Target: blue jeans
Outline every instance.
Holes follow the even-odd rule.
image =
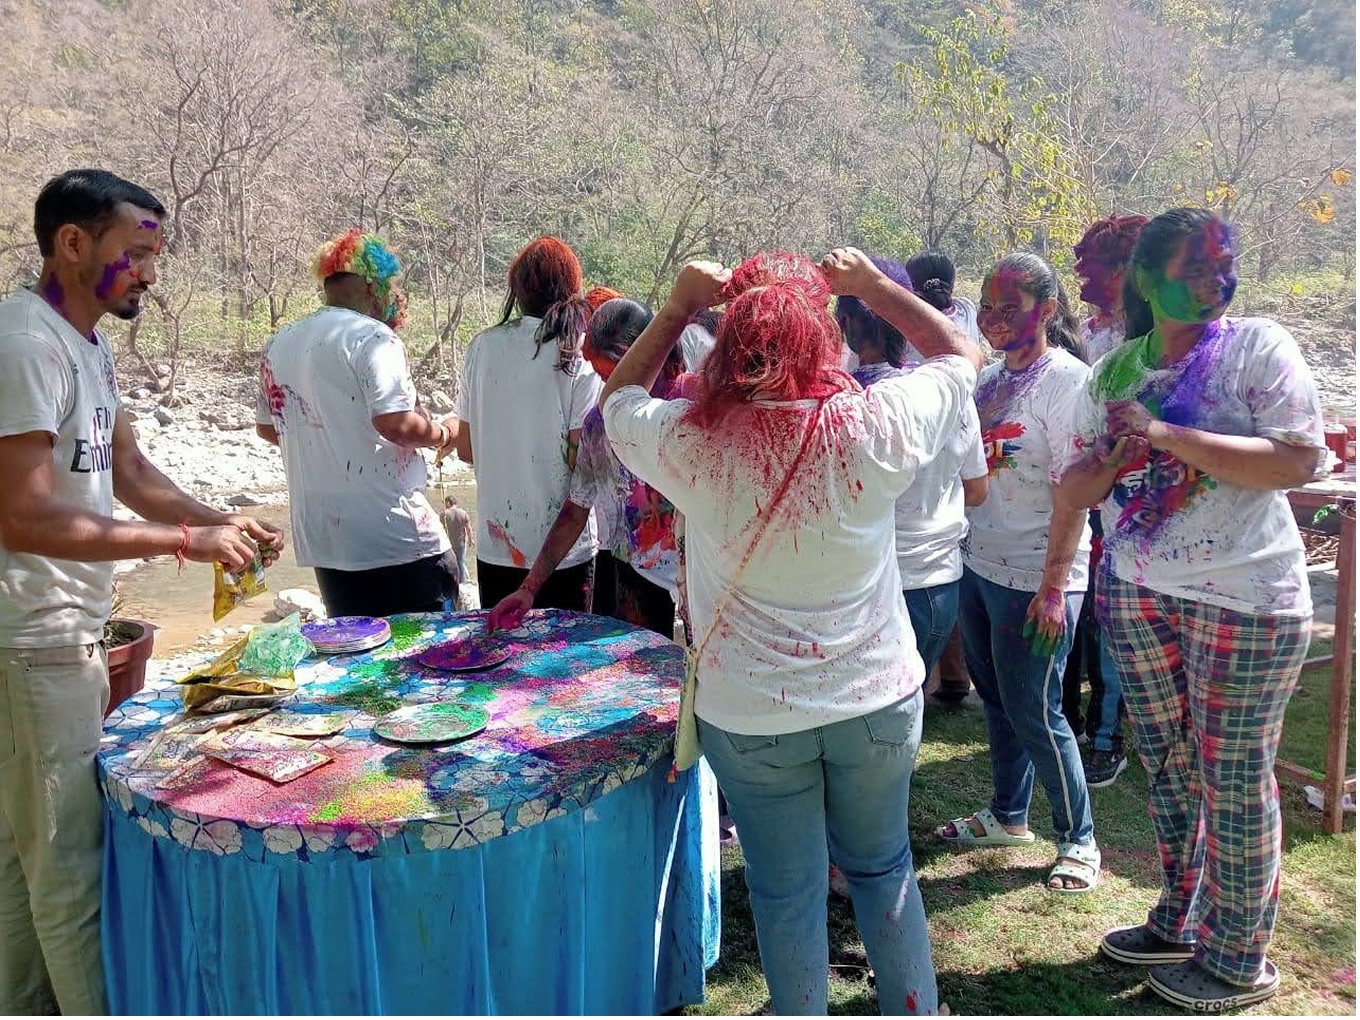
[[[927,677],[942,656],[958,618],[959,606],[959,581],[934,586],[903,591],[919,654],[924,662]]]
[[[1006,588],[984,579],[966,568],[961,583],[960,616],[965,658],[987,715],[994,789],[991,810],[1002,824],[1026,825],[1036,769],[1051,802],[1055,833],[1060,842],[1094,845],[1093,825],[1084,771],[1075,737],[1062,711],[1062,675],[1084,596],[1070,591],[1066,596],[1066,627],[1056,650],[1048,657],[1035,656],[1022,632],[1033,593]]]
[[[876,977],[880,1011],[885,1014],[936,1012],[938,996],[921,895],[915,877],[907,820],[910,780],[921,738],[923,696],[920,692],[868,715],[791,734],[758,736],[729,733],[699,719],[698,728],[703,751],[725,794],[746,861],[746,877],[762,963],[776,1014],[826,1015],[827,1009],[828,941],[827,937],[828,854],[848,880],[860,933]]]

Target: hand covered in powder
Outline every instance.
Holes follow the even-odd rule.
[[[821,263],[821,267],[827,278],[834,294],[852,296],[864,296],[882,274],[861,250],[851,247],[841,247],[830,252]]]
[[[680,308],[688,315],[721,302],[720,293],[732,276],[731,271],[718,263],[705,261],[691,261],[682,268],[675,281],[668,302]]]
[[[533,607],[534,595],[524,588],[520,588],[503,598],[491,611],[488,618],[487,629],[490,634],[503,629],[513,629],[519,626],[527,612]]]
[[[1028,607],[1022,637],[1029,639],[1033,654],[1042,657],[1050,656],[1056,648],[1064,632],[1066,624],[1066,609],[1064,593],[1056,587],[1048,586],[1036,594]]]
[[[1139,435],[1126,435],[1116,438],[1106,434],[1099,439],[1093,451],[1095,457],[1103,468],[1122,472],[1147,456],[1149,447],[1146,437]]]

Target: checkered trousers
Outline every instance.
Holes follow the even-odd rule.
[[[1255,615],[1165,595],[1100,571],[1096,610],[1120,678],[1137,747],[1150,783],[1150,807],[1163,867],[1164,887],[1159,903],[1149,912],[1148,925],[1164,939],[1198,944],[1196,960],[1210,973],[1230,983],[1251,984],[1261,975],[1278,907],[1281,825],[1274,767],[1286,708],[1308,649],[1310,618]]]

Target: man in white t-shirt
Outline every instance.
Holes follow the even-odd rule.
[[[401,265],[379,238],[353,229],[322,246],[314,269],[325,290],[325,305],[311,316],[280,331],[265,345],[257,407],[257,432],[282,448],[298,564],[313,567],[323,601],[330,616],[383,616],[406,612],[439,612],[457,596],[457,583],[444,556],[451,546],[437,514],[424,495],[428,472],[419,448],[433,448],[440,457],[453,448],[454,428],[434,420],[418,405],[403,346],[394,329],[403,322],[405,300],[396,283]]]
[[[242,570],[261,551],[271,563],[283,538],[279,530],[248,517],[221,513],[188,497],[141,455],[128,415],[120,407],[109,340],[95,328],[105,314],[134,319],[141,298],[155,282],[165,209],[148,191],[103,170],[72,170],[46,183],[37,200],[33,222],[43,265],[36,291],[20,290],[0,303],[0,663],[0,1012],[8,1014],[99,1014],[106,1011],[100,943],[102,820],[94,763],[110,689],[102,633],[112,610],[114,562],[167,554]],[[114,496],[146,520],[125,521],[112,518]]]

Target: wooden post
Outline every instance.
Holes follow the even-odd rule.
[[[1323,827],[1325,832],[1334,833],[1342,831],[1344,818],[1343,803],[1346,785],[1351,697],[1353,642],[1355,615],[1355,558],[1356,504],[1354,500],[1341,501],[1342,520],[1337,559],[1337,589],[1336,618],[1331,679],[1329,693],[1329,719],[1324,796]]]

